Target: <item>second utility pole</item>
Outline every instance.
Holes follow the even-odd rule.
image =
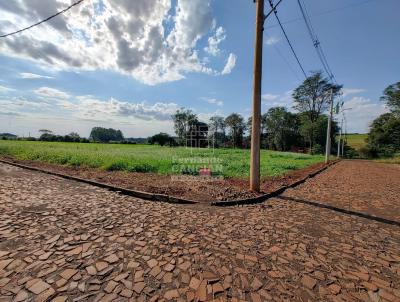
[[[331,149],[331,129],[333,114],[333,90],[331,87],[330,94],[330,114],[328,120],[327,131],[326,144],[325,159],[325,163],[328,163]]]
[[[252,107],[253,111],[251,141],[251,152],[250,175],[250,189],[253,191],[260,192],[260,143],[261,121],[261,107],[262,63],[263,39],[264,11],[264,0],[257,0],[256,32],[256,36],[254,60],[253,105]]]
[[[337,158],[340,158],[341,156],[341,145],[342,141],[341,143],[342,137],[343,121],[343,117],[342,117],[340,129],[340,134],[338,142]]]

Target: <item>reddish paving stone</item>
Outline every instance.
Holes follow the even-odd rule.
[[[167,291],[164,295],[164,298],[168,300],[172,300],[180,297],[180,295],[178,291],[179,290],[173,289],[175,290],[171,290]]]
[[[35,279],[27,283],[27,289],[33,293],[37,295],[50,288],[50,285],[40,279]]]
[[[314,279],[306,275],[304,275],[301,280],[302,284],[309,289],[313,289],[317,283],[318,282]]]
[[[185,301],[296,301],[304,300],[319,301],[400,301],[400,228],[357,217],[280,199],[270,199],[266,205],[225,208],[214,208],[203,206],[184,206],[149,202],[86,185],[42,174],[21,170],[0,177],[0,271],[1,295],[5,294],[8,300],[57,301],[105,301],[121,300],[144,301],[170,300]],[[314,194],[314,200],[328,198],[335,190],[330,186],[324,189],[319,182],[325,183],[326,174],[337,171],[329,169],[298,188],[288,191],[289,195],[305,199]],[[380,187],[375,195],[374,205],[380,203],[383,211],[385,205],[385,186]],[[357,178],[369,181],[374,175],[364,176],[355,171]],[[400,188],[391,187],[391,192],[400,196]],[[338,165],[339,171],[349,169]],[[351,183],[351,177],[346,176],[347,182]],[[356,194],[356,189],[350,192]]]

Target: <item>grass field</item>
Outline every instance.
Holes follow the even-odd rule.
[[[0,141],[0,155],[9,155],[22,160],[33,160],[56,164],[75,166],[83,166],[112,171],[151,172],[163,174],[174,174],[173,158],[180,160],[190,158],[196,162],[213,158],[218,159],[224,177],[248,178],[250,150],[230,149],[217,149],[213,151],[209,149],[187,149],[183,147],[173,148],[148,145],[97,144],[46,142],[14,141]],[[302,168],[323,161],[323,156],[261,150],[261,176],[277,176],[282,175],[289,171]]]
[[[348,145],[356,150],[358,150],[366,145],[366,143],[365,139],[366,139],[368,135],[366,134],[348,134],[347,137],[347,141]]]
[[[398,154],[392,158],[379,159],[377,160],[376,161],[384,163],[396,164],[400,164],[400,154]]]

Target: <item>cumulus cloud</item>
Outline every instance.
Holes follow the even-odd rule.
[[[51,79],[54,77],[47,76],[31,73],[19,73],[19,77],[23,79]]]
[[[368,132],[369,126],[374,119],[380,115],[389,111],[383,103],[374,102],[367,98],[357,96],[352,98],[348,101],[346,101],[344,107],[352,110],[345,111],[347,117],[348,131],[351,132],[365,133]]]
[[[139,81],[150,85],[182,79],[188,73],[193,72],[211,74],[217,74],[198,53],[198,46],[200,39],[208,37],[215,23],[210,6],[210,0],[100,0],[85,1],[66,13],[20,35],[0,40],[0,50],[2,54],[30,59],[58,70],[110,70],[129,75]],[[9,32],[31,24],[60,10],[70,4],[69,0],[22,0],[18,1],[2,1],[0,5],[1,23],[1,33]],[[218,28],[209,41],[209,53],[219,53],[218,44],[225,34],[222,28]],[[232,70],[233,56],[230,61]]]
[[[127,118],[132,117],[143,120],[151,120],[164,121],[171,120],[171,115],[174,114],[179,107],[176,103],[168,103],[158,102],[152,105],[145,102],[132,103],[132,102],[121,101],[113,98],[107,101],[103,101],[91,96],[78,96],[77,98],[78,102],[76,104],[70,103],[69,109],[77,111],[77,116],[87,119],[100,120],[104,119],[106,117],[112,117],[119,118],[117,117]],[[68,105],[63,107],[68,108]]]
[[[224,67],[224,68],[221,73],[223,75],[230,74],[234,68],[236,64],[236,62],[237,56],[235,54],[231,53],[230,54]]]
[[[224,29],[225,28],[219,27],[216,30],[214,35],[208,38],[208,44],[204,49],[207,53],[213,56],[216,56],[220,54],[221,50],[219,49],[219,45],[222,41],[226,39],[226,33]]]
[[[294,111],[293,108],[292,90],[289,90],[285,92],[284,93],[275,95],[276,94],[269,94],[269,93],[262,95],[262,99],[263,103],[267,108],[276,107],[285,107],[289,111]]]

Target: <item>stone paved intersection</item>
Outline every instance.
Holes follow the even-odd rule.
[[[0,171],[0,301],[394,301],[400,301],[400,228],[307,205],[276,199],[262,205],[219,209],[205,206],[181,206],[149,202],[51,176],[24,170],[9,169],[2,165]]]

